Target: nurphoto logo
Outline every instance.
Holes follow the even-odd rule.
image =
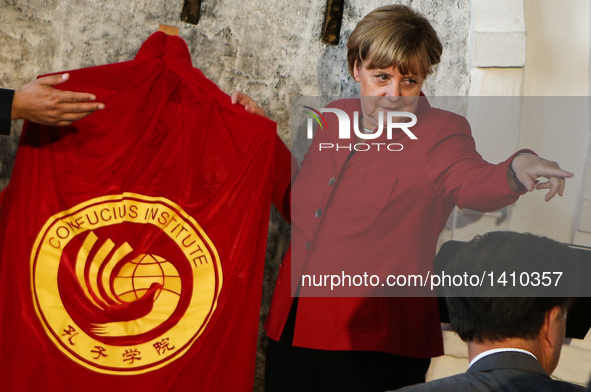
[[[303,106],[307,110],[303,112],[311,116],[307,119],[307,139],[313,139],[314,135],[314,119],[317,124],[320,132],[329,130],[328,123],[323,113],[331,113],[336,115],[338,123],[338,140],[352,140],[351,129],[352,128],[355,136],[360,139],[366,141],[375,140],[382,136],[385,127],[386,133],[386,139],[390,141],[395,130],[402,130],[410,140],[419,140],[409,129],[417,123],[417,118],[414,113],[403,111],[390,111],[386,112],[380,111],[377,113],[378,117],[377,121],[378,127],[374,130],[363,128],[360,124],[360,115],[358,111],[353,111],[353,120],[351,128],[351,120],[348,113],[343,110],[335,108],[322,108],[318,110],[308,106]],[[402,151],[404,146],[400,143],[368,142],[354,143],[328,143],[324,142],[318,144],[319,151],[328,150],[335,150],[364,151],[375,150]],[[384,122],[384,114],[387,118]]]

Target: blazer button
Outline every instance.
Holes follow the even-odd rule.
[[[328,182],[329,185],[334,185],[336,182],[336,178],[334,177],[332,177]]]
[[[317,211],[316,209],[315,215],[317,218],[321,217],[322,213],[322,209],[320,207]]]

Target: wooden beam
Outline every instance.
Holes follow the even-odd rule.
[[[327,4],[321,42],[332,45],[338,45],[340,37],[340,33],[342,21],[344,5],[344,0],[327,0]]]
[[[181,15],[181,21],[192,24],[197,25],[200,19],[201,9],[201,0],[184,0],[183,8]]]

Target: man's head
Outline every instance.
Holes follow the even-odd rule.
[[[565,297],[476,297],[447,297],[452,329],[465,341],[483,351],[490,348],[513,347],[526,349],[534,353],[546,371],[551,374],[557,364],[564,337],[567,311],[572,300]],[[567,246],[545,237],[509,232],[493,232],[476,238],[464,246],[448,266],[456,272],[463,270],[473,273],[477,271],[493,271],[498,277],[503,271],[508,274],[512,271],[528,271],[528,277],[533,272],[572,270],[573,265],[577,265],[577,253]]]

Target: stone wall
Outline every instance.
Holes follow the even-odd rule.
[[[0,8],[0,87],[18,88],[41,74],[129,60],[133,58],[143,41],[163,23],[180,27],[180,36],[186,40],[192,54],[193,64],[225,91],[241,90],[248,93],[264,106],[269,117],[278,122],[278,132],[289,145],[290,96],[349,95],[357,93],[357,87],[348,74],[346,63],[346,39],[362,16],[377,7],[394,2],[383,0],[347,0],[345,5],[340,43],[337,47],[321,44],[320,37],[326,1],[314,0],[296,2],[251,0],[236,1],[224,0],[203,0],[201,22],[196,26],[179,21],[183,1],[139,0],[125,2],[110,0],[2,0]],[[410,5],[430,18],[444,45],[444,57],[435,74],[426,82],[425,91],[428,95],[467,95],[470,83],[470,73],[467,62],[467,49],[470,20],[470,0],[405,0],[398,2]],[[289,241],[289,227],[274,213],[271,222],[261,321],[268,310],[278,265]],[[0,190],[8,184],[22,122],[13,122],[12,136],[0,138]],[[258,352],[257,390],[262,390],[261,373],[264,356],[262,347]],[[259,345],[264,346],[265,340],[261,337]]]

